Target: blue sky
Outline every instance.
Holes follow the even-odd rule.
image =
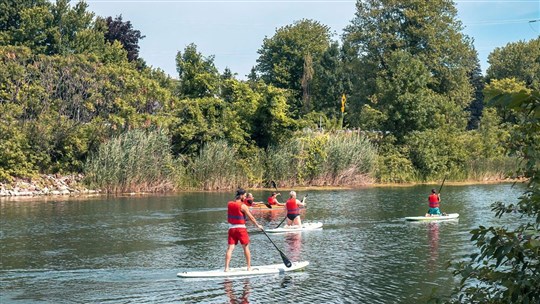
[[[354,17],[356,1],[352,0],[171,0],[87,0],[89,10],[102,17],[122,15],[124,21],[129,21],[146,36],[140,43],[140,55],[150,65],[156,68],[160,68],[170,75],[176,77],[175,57],[178,51],[183,51],[188,44],[195,43],[199,52],[206,56],[215,55],[214,62],[221,73],[227,66],[243,80],[258,58],[257,50],[261,47],[264,38],[273,36],[276,29],[304,18],[316,20],[330,27],[336,34],[334,39],[339,40],[344,29]],[[474,44],[478,54],[483,72],[488,68],[487,58],[490,52],[509,43],[521,40],[527,41],[540,36],[540,21],[534,22],[528,21],[540,19],[540,0],[465,0],[455,1],[458,12],[458,18],[465,25],[464,33],[474,39]]]

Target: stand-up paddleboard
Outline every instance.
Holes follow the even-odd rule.
[[[293,262],[291,267],[287,268],[284,264],[278,264],[258,266],[252,266],[252,270],[247,271],[246,267],[234,268],[230,268],[228,272],[226,272],[222,269],[205,271],[181,272],[177,274],[178,277],[187,278],[215,278],[222,277],[245,276],[263,275],[278,274],[282,274],[285,272],[300,270],[310,264],[308,261],[302,261],[300,262]]]
[[[455,219],[459,217],[459,214],[457,213],[449,213],[451,214],[436,216],[438,215],[426,216],[421,216],[405,217],[405,220],[410,221],[431,221],[446,220]]]
[[[315,222],[313,223],[304,223],[300,226],[290,226],[286,225],[283,227],[272,229],[265,230],[266,232],[271,233],[295,232],[305,231],[310,230],[321,229],[323,225],[323,223],[319,222]]]

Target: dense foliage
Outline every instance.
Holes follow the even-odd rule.
[[[479,250],[470,256],[469,261],[457,263],[455,273],[462,278],[460,287],[452,303],[540,303],[540,158],[540,92],[536,90],[530,93],[525,91],[513,93],[503,93],[493,98],[492,105],[506,106],[522,114],[519,127],[514,130],[511,143],[512,149],[524,162],[523,171],[516,173],[525,175],[528,179],[528,187],[517,204],[506,204],[502,202],[496,202],[492,206],[498,217],[513,215],[518,215],[521,220],[516,223],[516,228],[504,227],[480,227],[471,231],[471,239]]]
[[[113,191],[144,190],[173,188],[222,189],[240,185],[263,186],[270,178],[289,185],[349,185],[370,182],[405,182],[439,180],[443,175],[455,180],[479,180],[504,178],[509,168],[516,169],[515,158],[508,153],[509,134],[514,133],[523,113],[500,105],[486,111],[483,106],[483,92],[527,90],[538,88],[537,41],[513,43],[492,53],[486,83],[480,74],[477,56],[470,39],[462,33],[453,2],[444,0],[416,1],[371,0],[357,2],[355,17],[338,42],[329,27],[315,20],[303,19],[277,29],[274,35],[263,40],[256,65],[246,81],[236,79],[234,71],[227,69],[221,73],[215,66],[213,56],[200,53],[195,44],[187,45],[175,58],[178,74],[176,79],[159,70],[147,67],[139,56],[138,42],[145,36],[129,21],[116,17],[99,17],[88,11],[85,2],[70,4],[68,0],[46,1],[8,1],[0,3],[0,179],[29,178],[42,173],[88,173],[93,185]],[[174,180],[165,188],[137,173],[115,176],[114,184],[109,185],[95,175],[112,145],[126,136],[133,142],[137,141],[131,132],[158,133],[163,148],[170,152],[173,172]],[[132,159],[127,154],[138,151],[118,144],[120,159]],[[520,66],[511,65],[516,52],[523,60]],[[218,170],[225,162],[231,166],[226,172]],[[344,94],[346,98],[343,114],[340,101]],[[140,145],[151,154],[153,145]]]

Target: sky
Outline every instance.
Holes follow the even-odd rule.
[[[130,21],[135,29],[139,30],[146,37],[139,42],[140,56],[152,67],[161,69],[171,76],[177,78],[175,60],[176,54],[191,43],[195,43],[199,52],[206,56],[214,56],[214,63],[221,73],[227,67],[241,79],[245,79],[259,56],[257,52],[261,47],[265,37],[272,37],[277,29],[303,19],[312,19],[330,27],[334,34],[333,40],[340,40],[344,29],[354,17],[356,0],[152,0],[86,0],[89,10],[102,17],[122,15],[123,21]],[[483,73],[488,67],[487,57],[496,47],[502,47],[511,42],[528,41],[540,36],[540,0],[457,0],[458,18],[464,25],[463,33],[472,38],[477,51]]]

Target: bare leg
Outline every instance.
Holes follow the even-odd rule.
[[[229,244],[226,252],[225,261],[225,271],[226,273],[229,269],[229,266],[232,255],[232,253],[235,247],[235,245],[233,245]]]
[[[243,247],[244,253],[246,260],[247,266],[247,270],[250,271],[251,269],[251,257],[250,253],[249,244],[242,245]]]
[[[302,226],[300,225],[302,225],[300,216],[298,216],[294,219],[293,224],[294,225]]]
[[[293,225],[293,221],[291,221],[287,216],[287,226],[289,226]]]

